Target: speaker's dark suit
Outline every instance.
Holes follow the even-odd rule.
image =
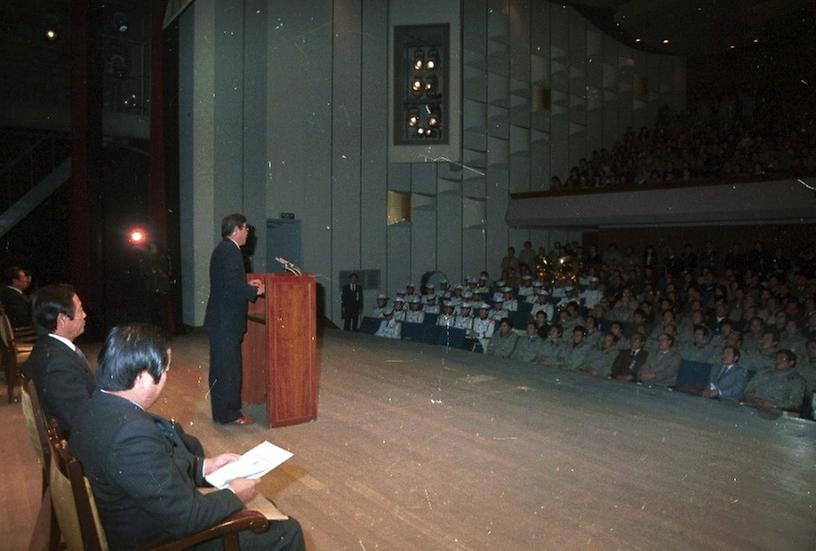
[[[246,275],[240,249],[234,242],[225,238],[215,249],[212,255],[210,265],[210,294],[206,309],[205,324],[210,339],[210,364],[209,379],[213,419],[218,422],[228,423],[242,416],[241,407],[241,341],[246,328],[246,322],[248,301],[255,301],[257,290],[246,282]]]
[[[361,285],[355,284],[353,290],[351,284],[347,284],[342,288],[341,305],[341,316],[344,321],[344,330],[358,331],[359,317],[363,309],[363,295]]]
[[[0,300],[13,328],[29,326],[32,326],[31,306],[28,297],[14,289],[4,285],[0,291]]]
[[[78,410],[83,409],[96,386],[94,377],[89,368],[86,358],[78,352],[72,350],[64,343],[48,335],[44,335],[38,338],[27,361],[21,367],[23,373],[34,381],[40,401],[48,417],[56,419],[60,429],[66,435],[70,433],[74,416]]]

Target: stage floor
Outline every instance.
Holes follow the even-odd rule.
[[[320,389],[317,421],[303,425],[274,429],[214,425],[209,418],[206,336],[193,334],[173,342],[173,365],[163,397],[153,410],[175,418],[202,439],[209,454],[245,450],[265,439],[291,450],[296,456],[262,479],[261,490],[302,524],[310,550],[437,549],[774,549],[813,550],[816,539],[816,423],[785,417],[772,418],[753,409],[630,384],[620,383],[463,352],[328,330],[319,345]],[[263,409],[253,405],[244,411],[263,419]]]

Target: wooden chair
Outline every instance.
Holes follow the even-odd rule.
[[[109,549],[104,530],[100,521],[92,490],[88,479],[84,477],[81,465],[70,453],[66,442],[60,438],[52,428],[49,432],[49,444],[51,448],[52,460],[50,466],[50,490],[53,504],[63,538],[68,551],[105,551]],[[248,529],[260,534],[269,528],[269,521],[260,511],[246,510],[234,514],[208,529],[182,539],[164,542],[150,547],[151,551],[175,551],[185,549],[215,538],[223,538],[225,551],[236,551],[240,550],[239,533]]]
[[[49,485],[49,470],[51,458],[51,451],[48,433],[48,423],[40,405],[36,388],[32,380],[25,378],[21,391],[21,404],[27,431],[33,447],[42,467],[42,492],[40,509],[35,524],[29,546],[29,551],[38,551],[42,550],[55,551],[59,549],[60,535],[52,506]]]
[[[49,482],[49,467],[51,455],[48,432],[48,423],[39,402],[38,395],[33,380],[25,378],[21,391],[21,405],[27,431],[34,450],[41,464],[42,470],[42,492],[45,493]]]
[[[14,388],[17,384],[20,376],[19,366],[30,356],[33,345],[29,343],[20,343],[16,342],[14,332],[8,318],[4,312],[0,312],[0,362],[4,366],[7,388],[8,386],[8,403],[14,402]]]

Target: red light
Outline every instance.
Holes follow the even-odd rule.
[[[136,227],[129,230],[128,235],[128,240],[132,245],[137,246],[141,246],[145,244],[147,239],[147,233],[143,228]]]

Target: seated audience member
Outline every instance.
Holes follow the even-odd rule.
[[[494,333],[487,350],[487,354],[507,358],[511,356],[515,348],[518,336],[513,332],[511,323],[508,317],[504,317],[500,322],[498,331]]]
[[[563,363],[564,356],[565,352],[562,340],[563,333],[563,329],[558,323],[549,326],[547,337],[543,342],[541,347],[542,349],[538,362],[549,367],[556,367]]]
[[[440,309],[437,303],[437,298],[435,294],[431,293],[425,297],[425,304],[422,310],[427,314],[432,314],[437,315],[440,313]]]
[[[409,309],[405,316],[405,323],[423,323],[425,315],[421,308],[422,307],[421,298],[417,295],[416,295],[409,299]]]
[[[400,322],[404,321],[407,314],[405,307],[405,300],[398,292],[398,296],[394,299],[392,313],[394,320]]]
[[[742,363],[744,368],[754,372],[769,371],[774,370],[776,354],[779,347],[779,335],[774,328],[767,328],[763,333],[759,348],[748,354]]]
[[[419,296],[416,291],[416,285],[412,282],[407,284],[406,283],[405,293],[405,297],[406,302],[410,301],[414,296]]]
[[[628,287],[623,289],[621,298],[617,301],[606,317],[611,320],[624,321],[630,321],[634,312],[637,308],[637,304],[634,298],[631,290]]]
[[[740,351],[730,346],[724,346],[721,357],[721,364],[712,368],[709,378],[708,386],[703,392],[703,396],[710,398],[720,398],[733,401],[738,401],[742,399],[745,388],[750,375],[748,371],[737,365],[740,359]]]
[[[503,293],[504,299],[504,309],[510,312],[514,312],[518,310],[518,301],[513,296],[513,291],[512,287],[506,286],[499,289]]]
[[[442,313],[438,317],[436,323],[437,326],[446,327],[451,328],[455,326],[456,317],[454,314],[454,306],[449,300],[443,303],[442,309]]]
[[[111,548],[127,550],[148,546],[168,539],[185,537],[205,529],[243,508],[256,494],[257,481],[238,478],[231,481],[229,488],[203,495],[194,488],[206,485],[204,477],[222,466],[238,459],[238,454],[223,454],[209,459],[189,453],[168,419],[146,412],[159,398],[166,383],[170,362],[170,350],[159,329],[151,326],[134,324],[115,328],[109,333],[101,352],[96,377],[100,389],[77,414],[75,427],[70,439],[71,452],[78,458],[91,485],[101,521]],[[261,535],[247,530],[239,535],[241,549],[305,549],[303,535],[297,520],[291,519],[270,522],[270,528]],[[220,547],[220,541],[205,545],[206,549]]]
[[[617,321],[613,321],[609,326],[608,331],[614,335],[616,339],[616,343],[615,345],[618,350],[622,350],[627,349],[628,344],[628,340],[625,336],[623,331],[623,327],[622,323]]]
[[[535,316],[540,311],[545,312],[548,320],[554,319],[554,306],[549,301],[549,292],[545,289],[541,288],[536,291],[536,302],[533,303],[531,310],[530,315]]]
[[[471,315],[471,302],[464,302],[459,305],[459,314],[455,318],[454,327],[465,330],[466,332],[471,329],[474,321]]]
[[[473,321],[471,330],[467,333],[468,338],[477,340],[481,346],[483,353],[487,351],[490,340],[494,334],[495,322],[489,316],[490,305],[486,303],[479,304],[478,316]]]
[[[792,319],[786,321],[784,333],[781,334],[779,343],[779,347],[785,349],[789,350],[794,353],[798,357],[804,357],[806,352],[805,349],[807,339],[801,334],[798,322]]]
[[[645,343],[645,338],[643,334],[635,332],[630,339],[630,345],[629,349],[621,350],[612,365],[611,374],[612,378],[627,381],[637,381],[639,370],[644,365],[648,358],[649,354],[644,347]]]
[[[748,331],[743,336],[743,346],[741,350],[746,353],[750,353],[758,350],[760,347],[765,327],[761,317],[755,316],[750,319],[748,326]]]
[[[497,323],[501,323],[501,320],[509,317],[509,311],[504,308],[504,296],[500,293],[496,293],[494,296],[494,310],[491,314],[491,318]]]
[[[526,334],[517,338],[516,344],[515,348],[510,357],[513,359],[526,362],[535,362],[538,358],[541,352],[541,347],[542,341],[537,331],[537,327],[534,321],[528,321],[526,329]]]
[[[519,287],[518,294],[519,297],[523,297],[526,302],[526,299],[534,294],[534,289],[532,285],[532,279],[533,279],[531,275],[524,275],[521,280]]]
[[[372,310],[371,317],[373,318],[380,319],[384,318],[384,313],[390,309],[387,304],[388,302],[388,297],[384,294],[379,294],[376,299],[376,307]]]
[[[592,315],[588,315],[584,320],[584,327],[587,333],[585,338],[586,342],[592,346],[598,345],[600,340],[603,335],[599,328],[596,318]]]
[[[584,307],[590,310],[600,303],[603,296],[602,292],[599,288],[599,278],[593,275],[589,280],[589,287],[580,293],[579,298],[582,300]]]
[[[710,331],[705,325],[695,325],[692,342],[680,349],[681,357],[690,361],[708,363],[715,363],[717,360],[717,349],[710,343]]]
[[[641,368],[638,376],[640,381],[665,386],[670,386],[675,384],[682,360],[680,354],[672,348],[674,343],[674,338],[671,334],[663,333],[658,338],[658,345],[657,349],[654,353],[650,353],[648,359]]]
[[[31,305],[29,299],[24,293],[30,285],[31,280],[23,269],[18,266],[11,266],[5,270],[5,285],[0,291],[0,302],[13,328],[28,327],[32,326],[32,320]]]
[[[578,325],[572,331],[571,342],[565,345],[563,349],[564,353],[562,359],[562,363],[558,366],[570,370],[578,370],[584,363],[592,347],[587,340],[587,331],[584,326]]]
[[[81,301],[72,286],[64,284],[46,286],[38,290],[34,296],[32,311],[39,336],[28,359],[21,367],[24,374],[34,381],[40,401],[47,417],[55,419],[62,434],[70,434],[75,413],[85,406],[96,386],[86,358],[73,341],[84,332],[86,315]]]
[[[788,349],[781,349],[776,354],[774,370],[757,373],[748,383],[745,389],[745,399],[748,404],[754,407],[764,409],[782,409],[799,410],[802,406],[807,384],[805,380],[796,369],[796,355]]]
[[[610,377],[612,365],[616,358],[619,352],[617,348],[617,337],[611,333],[607,333],[602,336],[598,347],[594,347],[588,352],[583,365],[579,369],[593,376],[606,377]]]
[[[538,333],[541,338],[546,339],[549,328],[548,320],[547,315],[544,311],[538,311],[534,316],[534,320],[536,324]]]
[[[384,318],[380,323],[380,325],[375,334],[376,336],[395,339],[400,339],[401,335],[401,323],[394,318],[394,312],[390,310],[384,313]]]

